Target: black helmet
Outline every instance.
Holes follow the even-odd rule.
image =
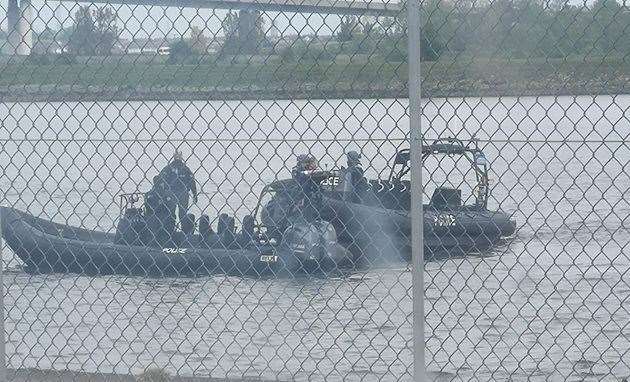
[[[297,156],[297,166],[296,166],[300,171],[307,170],[312,170],[316,169],[318,164],[316,158],[313,156],[309,154],[301,154]]]
[[[347,160],[349,164],[360,164],[361,154],[356,151],[350,151],[346,154],[347,156]]]

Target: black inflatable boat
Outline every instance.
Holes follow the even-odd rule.
[[[122,217],[117,234],[88,230],[52,222],[12,208],[2,207],[2,234],[8,245],[25,264],[25,270],[35,273],[56,272],[68,272],[93,275],[116,274],[158,276],[196,276],[212,274],[222,274],[257,277],[266,276],[291,276],[302,273],[319,273],[333,271],[350,263],[350,256],[344,248],[337,244],[334,228],[326,222],[316,223],[297,222],[284,232],[279,242],[260,237],[244,239],[242,234],[224,234],[230,229],[225,230],[223,235],[211,233],[205,239],[198,234],[189,236],[179,235],[181,240],[173,240],[166,246],[130,244],[120,238],[120,226],[130,216]]]
[[[340,243],[348,248],[358,257],[369,257],[370,261],[389,256],[408,258],[410,254],[411,221],[410,214],[411,200],[410,181],[405,179],[410,170],[410,151],[405,149],[398,152],[394,159],[389,178],[385,180],[366,180],[363,189],[348,193],[344,183],[346,170],[330,171],[321,184],[323,194],[320,213],[321,219],[331,222],[335,227]],[[463,254],[487,250],[515,232],[516,224],[507,213],[487,209],[489,192],[487,159],[474,141],[465,144],[460,140],[449,138],[423,146],[423,160],[432,155],[462,156],[470,164],[478,181],[474,188],[475,200],[471,205],[462,205],[461,190],[437,186],[429,203],[424,205],[423,214],[424,242],[426,259]],[[267,187],[276,190],[276,199],[280,199],[298,186],[294,180],[279,180]],[[273,201],[262,208],[265,215],[272,215],[271,210],[282,203]]]
[[[460,157],[469,164],[475,175],[476,183],[473,188],[474,202],[468,205],[462,204],[461,189],[442,187],[436,187],[429,203],[423,206],[423,238],[426,258],[488,250],[501,240],[514,234],[517,223],[505,212],[488,210],[489,187],[488,161],[476,141],[464,142],[456,138],[437,139],[422,148],[422,162],[430,156],[445,156]],[[364,188],[347,193],[344,183],[345,175],[343,169],[328,181],[328,190],[325,194],[321,217],[333,223],[340,237],[340,242],[357,246],[376,245],[385,238],[390,240],[393,247],[409,252],[411,229],[410,209],[411,205],[411,183],[406,178],[410,171],[410,149],[402,149],[395,155],[388,180],[366,180]],[[456,173],[465,174],[466,170],[460,170]]]

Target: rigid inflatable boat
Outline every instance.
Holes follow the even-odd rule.
[[[322,200],[318,217],[332,223],[337,233],[339,242],[359,257],[368,257],[372,261],[380,257],[389,257],[394,253],[396,257],[408,258],[410,254],[411,222],[410,214],[411,200],[411,182],[404,178],[410,173],[410,149],[403,149],[396,153],[388,180],[366,180],[364,189],[348,192],[345,186],[345,169],[330,172],[321,183]],[[516,222],[505,212],[488,210],[489,187],[488,182],[488,164],[485,156],[474,141],[465,145],[461,140],[447,138],[422,147],[423,162],[430,155],[462,156],[471,166],[475,174],[477,183],[474,187],[475,201],[469,205],[462,204],[461,189],[437,187],[428,203],[423,206],[423,241],[425,249],[425,259],[465,254],[487,250],[515,232]],[[281,199],[290,194],[295,193],[294,188],[299,187],[293,179],[276,181],[267,187],[276,191],[276,199]],[[273,201],[262,208],[265,216],[274,215],[273,209],[282,203]]]
[[[321,222],[310,223],[297,222],[283,232],[279,241],[262,237],[255,231],[250,236],[246,232],[236,233],[229,228],[229,219],[223,232],[196,233],[188,235],[183,232],[175,232],[173,238],[162,245],[135,240],[129,237],[129,232],[120,232],[140,221],[134,209],[128,209],[126,215],[122,217],[115,234],[79,228],[53,222],[12,208],[1,207],[2,234],[8,245],[24,263],[27,271],[35,273],[53,272],[86,274],[93,275],[118,274],[148,276],[198,276],[212,274],[222,274],[257,277],[268,276],[275,277],[291,276],[302,273],[318,273],[334,271],[350,262],[350,255],[337,243],[334,229],[329,223]],[[137,236],[141,236],[142,229],[137,229]]]

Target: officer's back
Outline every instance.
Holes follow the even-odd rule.
[[[166,185],[170,188],[172,192],[178,193],[188,193],[191,189],[194,182],[194,177],[191,170],[189,169],[181,158],[177,157],[160,171],[160,176]]]

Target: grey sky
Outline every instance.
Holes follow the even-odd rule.
[[[119,20],[118,24],[122,31],[122,38],[129,38],[135,37],[142,38],[151,37],[158,38],[166,35],[173,37],[189,35],[191,25],[204,29],[204,35],[209,36],[220,34],[221,21],[225,16],[227,10],[198,9],[154,6],[132,5],[116,5],[111,5],[117,12]],[[323,15],[268,12],[264,14],[267,28],[271,25],[272,18],[277,29],[284,35],[309,34],[330,35],[339,25],[340,17],[336,15]],[[39,31],[43,30],[46,25],[54,29],[71,26],[73,16],[79,6],[87,4],[67,1],[55,1],[33,0],[35,12],[34,30]],[[6,14],[7,0],[0,0],[0,16],[2,20],[2,28],[6,29]],[[584,6],[595,0],[568,0],[571,4]],[[399,0],[370,0],[374,1],[388,1],[395,2]]]
[[[226,16],[227,10],[200,9],[133,5],[115,5],[110,6],[117,10],[119,20],[118,25],[123,29],[122,34],[123,38],[144,37],[179,36],[190,33],[189,26],[193,25],[203,29],[205,35],[214,35],[220,32],[221,20]],[[339,24],[339,16],[333,15],[318,15],[269,12],[264,14],[267,28],[271,23],[272,18],[278,30],[283,34],[289,35],[296,34],[330,34]],[[33,0],[35,12],[33,27],[35,31],[42,31],[46,25],[54,29],[71,26],[73,16],[79,6],[87,3]],[[3,4],[0,8],[0,17],[2,17],[2,28],[6,29],[6,14],[7,0],[0,0]]]

